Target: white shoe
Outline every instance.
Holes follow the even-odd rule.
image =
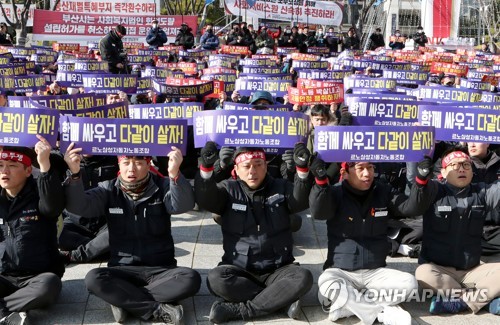
[[[338,308],[340,309],[331,310],[329,313],[328,319],[333,322],[334,322],[341,318],[347,318],[354,315],[349,309],[345,308]]]
[[[412,321],[411,316],[408,312],[399,306],[385,306],[382,312],[377,316],[378,321],[384,324],[389,325],[411,325]]]
[[[126,319],[128,315],[128,313],[122,308],[113,305],[109,305],[111,306],[112,313],[114,318],[117,323],[123,323]]]

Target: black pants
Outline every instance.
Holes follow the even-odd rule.
[[[61,233],[59,237],[59,246],[62,250],[71,251],[71,257],[72,261],[85,263],[107,255],[109,252],[109,237],[107,225],[103,225],[96,234],[81,226],[69,222],[65,222]]]
[[[42,273],[35,276],[14,277],[12,276],[0,275],[0,306],[5,307],[10,311],[18,312],[21,311],[26,311],[39,308],[43,308],[55,303],[62,287],[61,279],[56,275],[52,273]]]
[[[150,319],[160,303],[169,303],[176,302],[195,295],[199,290],[201,283],[201,277],[195,270],[183,267],[168,268],[160,267],[132,266],[116,266],[114,267],[108,267],[92,269],[85,277],[85,283],[88,290],[110,304],[124,309],[136,317],[146,320]]]
[[[312,286],[313,282],[312,275],[310,271],[295,264],[292,264],[281,267],[273,272],[260,275],[248,272],[244,269],[231,265],[221,265],[209,271],[207,279],[207,285],[212,294],[230,302],[244,302],[248,309],[250,318],[268,315],[288,306],[308,292]]]

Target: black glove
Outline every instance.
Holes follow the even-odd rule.
[[[340,126],[347,126],[352,125],[352,114],[348,112],[345,112],[341,114],[341,116],[340,120],[338,124]]]
[[[220,151],[219,152],[220,165],[222,169],[225,169],[230,166],[233,162],[233,157],[235,149],[230,147],[222,147]]]
[[[426,182],[428,178],[429,178],[433,171],[433,162],[431,157],[427,156],[425,156],[423,160],[418,163],[417,168],[417,173],[416,177],[420,180]]]
[[[326,167],[325,162],[320,158],[315,157],[317,158],[314,158],[310,166],[310,170],[314,177],[319,180],[324,180],[327,178]]]
[[[300,168],[307,168],[311,154],[304,143],[296,143],[293,152],[293,159],[295,163],[296,166]]]
[[[282,159],[286,164],[287,170],[293,170],[295,167],[294,157],[294,153],[293,150],[286,150],[282,155]]]
[[[209,169],[213,167],[217,158],[217,148],[215,142],[211,141],[208,141],[203,148],[202,148],[200,153],[201,157],[201,165],[205,168]]]

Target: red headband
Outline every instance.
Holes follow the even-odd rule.
[[[234,160],[235,164],[238,164],[245,161],[253,159],[261,159],[265,160],[265,153],[262,151],[248,151],[250,152],[245,152],[238,155]]]
[[[442,159],[442,168],[446,168],[453,159],[458,158],[466,158],[469,162],[470,160],[470,156],[465,153],[461,151],[454,151],[450,153]]]
[[[12,151],[3,150],[0,155],[0,160],[4,160],[11,161],[19,162],[28,167],[31,166],[31,158],[24,154]]]

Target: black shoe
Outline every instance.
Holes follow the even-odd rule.
[[[243,315],[241,311],[241,303],[236,303],[220,301],[216,301],[212,305],[209,317],[209,320],[213,323],[218,324],[226,322],[232,320],[244,320]]]
[[[112,313],[114,318],[117,323],[123,323],[126,319],[128,315],[128,313],[122,308],[113,305],[109,305],[111,306]]]
[[[29,323],[28,316],[26,312],[10,312],[10,314],[0,319],[0,325],[29,325]]]
[[[161,303],[158,307],[153,314],[154,320],[164,322],[168,324],[181,325],[183,324],[183,309],[182,305],[172,305],[165,303]]]

